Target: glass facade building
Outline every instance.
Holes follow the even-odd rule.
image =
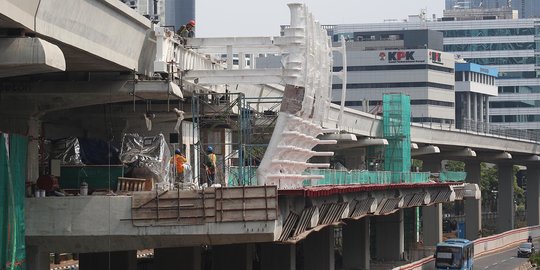
[[[516,19],[512,20],[439,21],[427,22],[402,22],[390,23],[337,25],[334,29],[334,41],[341,35],[354,36],[354,32],[375,31],[394,31],[402,29],[426,29],[439,31],[443,33],[444,51],[454,53],[469,62],[496,68],[499,73],[496,82],[499,96],[490,98],[489,122],[498,124],[517,129],[540,130],[540,19]]]
[[[445,10],[464,9],[493,9],[497,8],[510,7],[514,10],[517,10],[519,13],[519,18],[540,18],[540,2],[537,0],[445,0]]]

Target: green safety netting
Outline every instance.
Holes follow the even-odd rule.
[[[410,118],[410,97],[403,94],[383,94],[383,137],[388,140],[388,144],[385,148],[384,170],[394,172],[410,172],[411,160]],[[393,183],[399,182],[402,179],[396,178],[392,178]],[[393,177],[398,177],[398,175],[394,175]]]
[[[0,241],[0,263],[2,270],[21,270],[26,269],[25,256],[25,242],[24,238],[25,232],[24,206],[26,174],[27,140],[24,136],[3,134],[0,133]]]

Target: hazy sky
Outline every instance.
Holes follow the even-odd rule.
[[[289,24],[290,20],[290,13],[286,4],[296,1],[276,0],[196,0],[196,16],[197,20],[196,29],[197,37],[251,36],[274,36],[279,35],[280,25]],[[435,14],[441,18],[444,7],[444,0],[308,0],[295,2],[305,3],[316,18],[322,24],[338,24],[372,22],[382,22],[386,19],[405,19],[408,15],[419,14],[421,9],[426,9],[429,17]]]

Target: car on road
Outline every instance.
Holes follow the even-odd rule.
[[[517,257],[529,257],[533,252],[534,254],[535,250],[533,243],[527,242],[528,243],[523,243],[518,246],[517,253]]]

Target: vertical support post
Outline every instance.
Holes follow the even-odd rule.
[[[31,181],[31,182],[35,182],[39,176],[39,144],[41,129],[41,122],[39,118],[34,117],[30,117],[28,121],[28,134],[29,140],[28,144],[27,157],[27,179]]]
[[[439,203],[431,206],[427,206],[422,208],[423,212],[423,238],[425,246],[435,246],[442,241],[442,205],[443,204]]]
[[[26,251],[27,269],[38,270],[49,270],[50,268],[50,263],[49,252],[46,252],[41,250],[36,246],[26,246]]]
[[[296,245],[290,245],[270,243],[262,243],[261,246],[261,252],[260,256],[261,262],[261,270],[273,270],[277,269],[284,270],[296,270]]]
[[[536,166],[527,166],[527,192],[526,196],[527,210],[527,226],[533,226],[540,225],[540,167]]]
[[[305,252],[304,257],[304,269],[317,270],[335,270],[334,244],[334,227],[330,226],[325,228],[319,232],[310,234],[304,243],[304,248]]]
[[[385,261],[397,261],[403,259],[404,247],[404,235],[403,212],[404,211],[400,210],[392,215],[380,216],[375,217],[376,225],[376,241],[377,259]]]
[[[357,221],[349,221],[343,228],[343,269],[370,269],[370,217],[365,217]]]
[[[132,250],[130,251],[104,252],[98,253],[81,253],[79,256],[79,269],[82,270],[109,269],[122,270],[137,270],[137,263],[136,250]]]
[[[253,264],[254,244],[233,244],[231,245],[227,245],[213,246],[212,257],[213,255],[213,270],[253,270]]]
[[[164,248],[154,249],[154,264],[156,267],[156,269],[165,270],[177,270],[181,265],[181,269],[190,270],[202,270],[201,247],[180,247],[178,248]]]
[[[512,164],[498,164],[498,178],[499,182],[498,203],[498,211],[497,228],[497,232],[500,233],[510,230],[514,229],[514,215],[515,211],[514,200],[514,181],[513,168]]]
[[[471,120],[471,96],[470,92],[466,92],[466,104],[467,108],[466,115],[466,119],[468,120],[469,124]],[[470,123],[469,125],[470,127]]]
[[[481,200],[473,198],[466,198],[464,206],[466,223],[465,221],[465,230],[466,238],[472,241],[473,240],[477,239],[482,228],[482,215]],[[481,166],[479,161],[467,161],[465,167],[467,175],[466,182],[480,185],[481,170]]]

